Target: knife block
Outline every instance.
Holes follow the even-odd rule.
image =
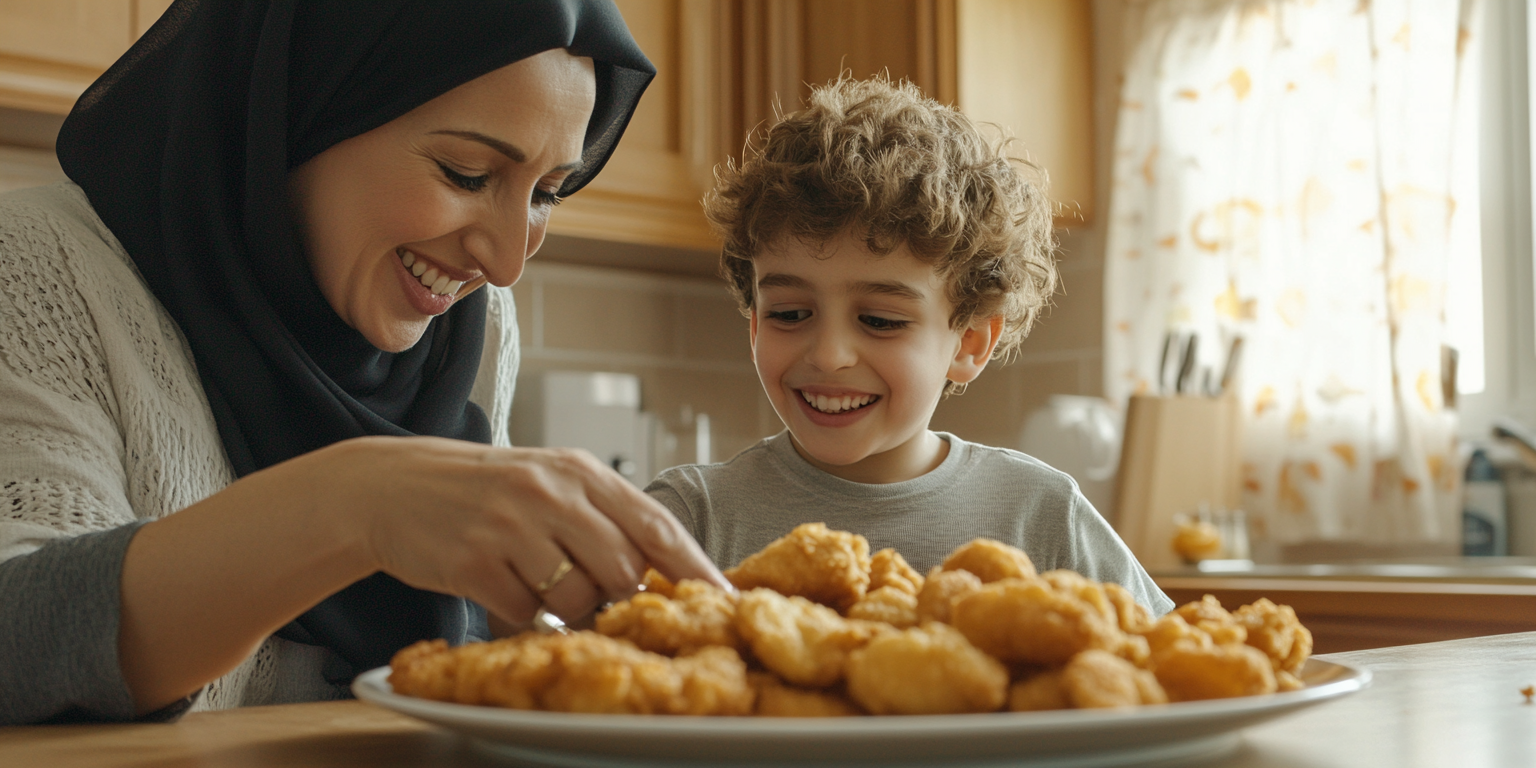
[[[1241,410],[1236,396],[1229,394],[1218,398],[1191,396],[1132,396],[1128,405],[1115,499],[1115,526],[1127,545],[1148,571],[1175,569],[1185,565],[1171,547],[1176,530],[1175,514],[1196,512],[1203,503],[1214,509],[1236,509],[1239,501],[1241,464]]]

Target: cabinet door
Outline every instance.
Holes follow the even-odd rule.
[[[730,7],[712,0],[616,0],[636,41],[659,70],[603,173],[579,193],[563,203],[551,218],[549,231],[556,234],[712,251],[719,247],[702,214],[700,201],[712,182],[712,169],[725,158],[727,135],[736,132],[723,105],[730,101],[728,79],[732,68],[725,47],[730,19]]]
[[[84,89],[125,51],[134,38],[132,0],[0,0],[0,105],[62,114],[67,112]]]
[[[1092,29],[1091,4],[1078,0],[956,0],[958,107],[972,119],[1002,126],[1018,139],[1017,147],[1049,173],[1051,198],[1064,206],[1060,219],[1069,224],[1089,221],[1093,212],[1093,158]]]

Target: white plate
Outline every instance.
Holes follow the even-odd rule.
[[[387,666],[359,675],[351,688],[362,700],[457,731],[480,741],[485,749],[529,765],[601,767],[748,765],[763,768],[776,765],[985,766],[1115,766],[1217,755],[1237,745],[1239,729],[1365,689],[1371,672],[1311,658],[1302,673],[1306,688],[1288,693],[1112,710],[1067,710],[1051,712],[809,719],[571,714],[452,704],[392,693]]]

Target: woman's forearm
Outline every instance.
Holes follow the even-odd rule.
[[[305,462],[289,462],[249,476],[201,502],[143,527],[128,547],[121,576],[121,618],[118,642],[120,665],[139,714],[155,711],[185,696],[234,668],[271,634],[332,593],[374,571],[363,539],[367,533],[336,510],[316,508],[327,496],[323,477]]]

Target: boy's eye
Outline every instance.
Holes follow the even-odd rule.
[[[477,192],[485,187],[489,179],[489,174],[474,176],[463,174],[439,161],[438,165],[445,178],[456,186],[470,192]]]
[[[795,323],[807,319],[810,315],[810,310],[799,309],[797,310],[771,310],[766,313],[769,319],[789,323]]]
[[[897,330],[905,327],[909,325],[911,321],[903,320],[894,320],[871,315],[860,315],[859,320],[867,326],[876,330]]]

